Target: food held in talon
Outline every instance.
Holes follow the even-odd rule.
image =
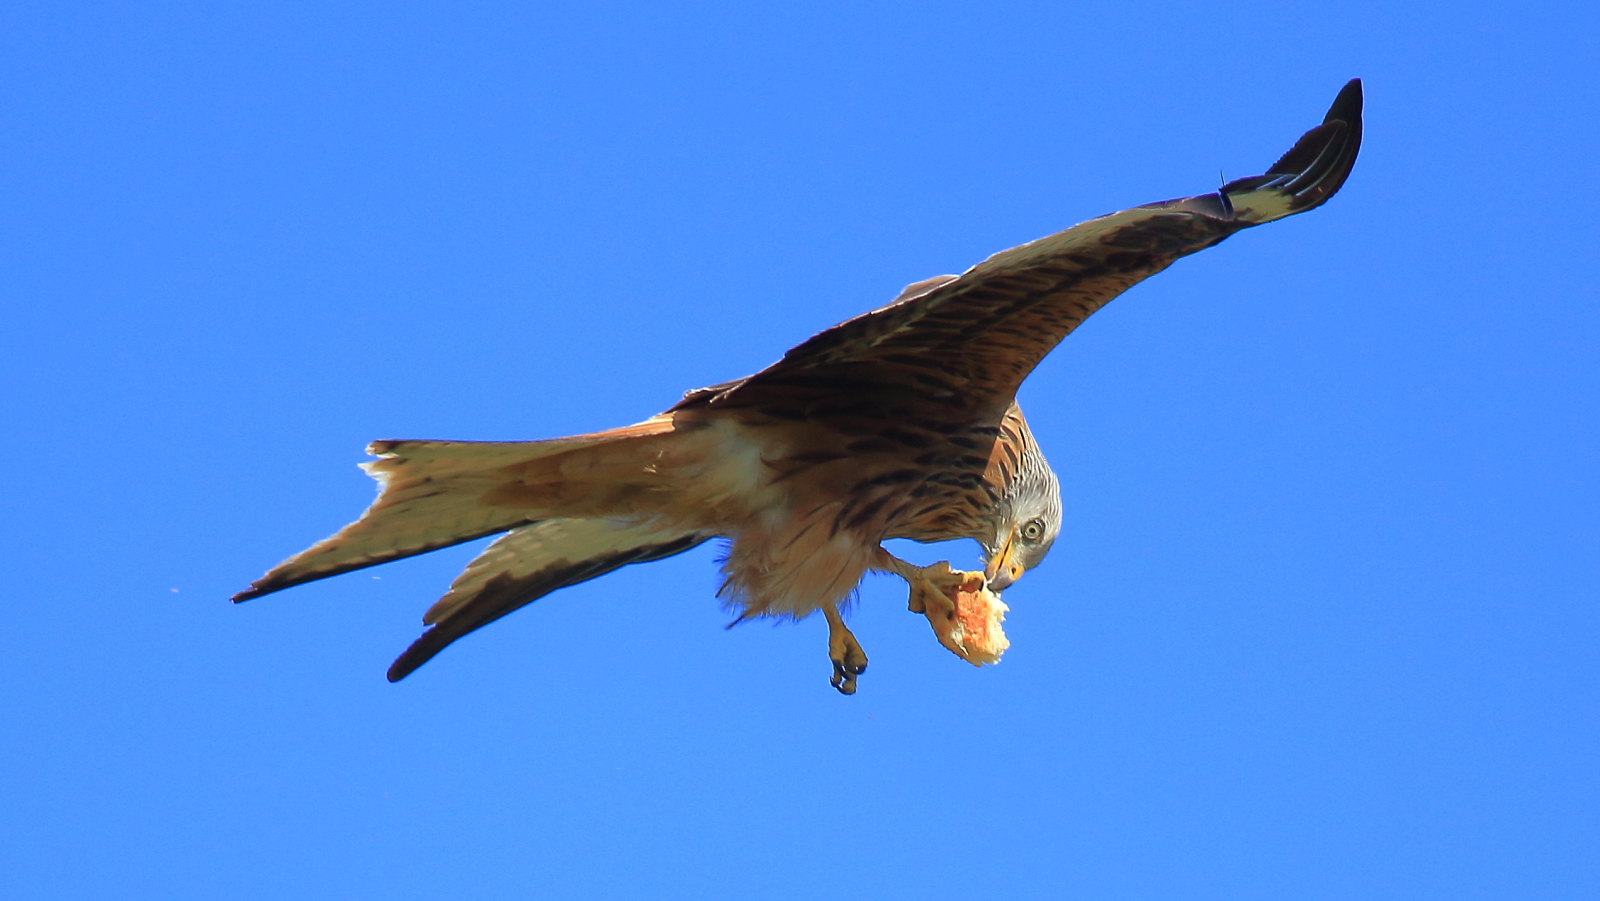
[[[945,588],[945,604],[927,604],[925,612],[941,644],[976,666],[998,663],[1009,644],[1001,626],[1008,608],[1001,600],[1000,595],[988,589],[982,572],[957,572],[952,575],[964,577]]]

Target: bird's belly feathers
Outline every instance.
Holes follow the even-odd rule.
[[[960,436],[955,444],[936,433],[912,436],[903,430],[887,439],[813,429],[804,433],[805,442],[791,440],[792,432],[762,424],[731,423],[722,419],[712,428],[719,446],[705,458],[716,463],[698,475],[709,508],[720,508],[719,532],[733,540],[723,567],[726,580],[720,594],[744,617],[770,615],[798,617],[847,598],[873,563],[882,540],[896,536],[928,541],[985,536],[986,512],[993,507],[994,493],[983,478],[989,461],[979,442]]]

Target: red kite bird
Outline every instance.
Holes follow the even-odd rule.
[[[885,539],[975,539],[985,550],[984,588],[1001,591],[1044,558],[1062,526],[1058,485],[1014,399],[1021,382],[1056,344],[1109,300],[1186,255],[1214,246],[1237,231],[1314,208],[1335,194],[1353,168],[1361,138],[1362,87],[1354,79],[1341,90],[1326,117],[1263,175],[1232,181],[1215,193],[1126,209],[995,255],[961,274],[911,284],[894,302],[813,336],[753,376],[691,392],[668,411],[635,425],[587,435],[532,442],[377,441],[365,469],[382,484],[380,495],[358,521],[281,564],[233,599],[239,602],[296,585],[503,532],[423,616],[430,628],[388,669],[390,681],[403,678],[455,640],[547,594],[631,564],[666,558],[718,537],[730,540],[720,594],[741,620],[753,617],[802,618],[820,609],[828,621],[834,685],[849,694],[867,659],[838,611],[868,570],[895,572],[917,586],[931,581],[946,593],[962,574],[905,564],[879,546]]]

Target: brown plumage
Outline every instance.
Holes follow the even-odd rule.
[[[835,685],[848,692],[867,660],[839,617],[839,607],[868,570],[892,571],[916,580],[920,571],[889,556],[879,544],[890,537],[929,541],[971,537],[985,548],[987,585],[998,592],[1043,558],[1060,529],[1059,488],[1013,398],[1020,384],[1047,352],[1097,309],[1138,281],[1243,229],[1316,207],[1338,190],[1352,168],[1360,144],[1362,96],[1358,80],[1343,88],[1323,123],[1310,131],[1264,175],[1231,182],[1216,193],[1138,207],[1093,220],[991,257],[960,276],[944,276],[912,285],[893,302],[807,339],[755,376],[691,392],[676,406],[642,423],[605,432],[536,442],[378,441],[366,470],[382,483],[380,496],[359,521],[280,565],[235,598],[238,602],[302,583],[502,532],[508,533],[475,559],[423,619],[431,628],[389,669],[390,680],[401,679],[452,641],[548,593],[628,565],[674,555],[714,537],[730,539],[722,596],[739,617],[828,615]]]

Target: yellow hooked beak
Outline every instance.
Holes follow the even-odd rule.
[[[1003,591],[1020,578],[1025,571],[1025,567],[1013,560],[1013,549],[1015,545],[1016,533],[1014,529],[1000,550],[986,563],[985,574],[988,588],[992,591]]]

